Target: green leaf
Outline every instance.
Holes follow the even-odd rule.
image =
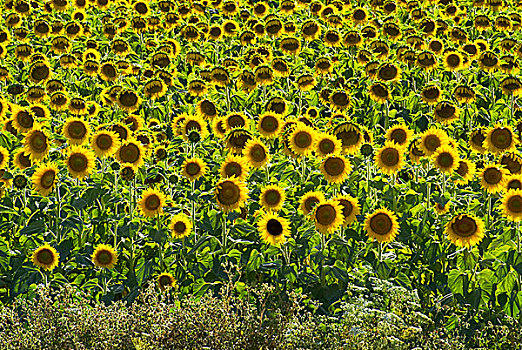
[[[452,293],[456,294],[460,294],[463,295],[464,293],[463,287],[464,285],[464,277],[465,275],[460,271],[456,269],[454,269],[449,272],[448,279],[448,284]]]

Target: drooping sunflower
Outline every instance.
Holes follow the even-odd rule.
[[[468,104],[472,103],[476,100],[476,96],[475,91],[471,87],[464,85],[458,85],[454,90],[454,96],[457,101],[462,104]]]
[[[225,212],[231,211],[239,208],[244,206],[245,202],[248,197],[247,189],[245,183],[239,181],[233,177],[220,180],[216,185],[215,190],[215,196],[218,207]]]
[[[219,114],[216,104],[212,101],[208,99],[204,99],[199,102],[198,103],[196,110],[197,110],[198,115],[204,118],[211,119],[218,118]]]
[[[313,212],[313,216],[316,229],[320,232],[324,234],[333,233],[343,224],[344,219],[342,206],[340,205],[338,201],[332,200],[323,200],[318,203],[315,207]]]
[[[521,94],[522,94],[522,82],[516,77],[505,77],[500,83],[500,87],[505,95],[512,95],[517,96]]]
[[[24,148],[19,148],[14,155],[13,160],[13,161],[15,165],[19,170],[23,170],[27,168],[32,166],[32,162],[29,156],[25,154],[25,152]]]
[[[207,137],[209,135],[207,122],[200,117],[193,115],[188,115],[184,119],[180,129],[181,136],[183,137],[185,141],[190,141],[189,136],[191,132],[197,132],[200,136],[201,140]]]
[[[375,161],[383,173],[390,175],[395,173],[401,169],[405,165],[404,156],[404,152],[403,148],[390,141],[386,141],[384,146],[380,148],[377,152],[374,157]]]
[[[144,159],[145,151],[143,147],[140,142],[134,139],[130,138],[121,143],[115,154],[118,161],[125,165],[132,165],[135,169],[140,167],[144,163]]]
[[[34,265],[41,268],[51,271],[58,265],[60,256],[56,249],[52,247],[47,243],[37,248],[33,253],[31,260]]]
[[[304,156],[308,155],[312,153],[315,141],[316,135],[316,131],[312,128],[302,123],[298,123],[297,125],[289,135],[290,147],[292,151],[299,155]]]
[[[479,128],[471,132],[469,139],[469,144],[472,150],[474,150],[480,153],[485,153],[487,149],[483,146],[487,146],[486,145],[484,141],[486,140],[487,134],[483,128]]]
[[[268,185],[261,190],[260,197],[260,203],[263,208],[267,211],[279,211],[283,206],[286,196],[285,192],[283,188],[277,185]]]
[[[440,146],[445,145],[449,143],[449,138],[446,133],[442,130],[434,127],[430,127],[429,129],[422,133],[420,142],[419,146],[422,151],[428,156],[430,156],[437,151]]]
[[[25,153],[29,155],[31,161],[39,161],[47,157],[49,150],[49,138],[47,134],[40,125],[35,123],[32,130],[27,133],[24,138],[24,149]]]
[[[442,95],[442,93],[440,89],[437,85],[428,85],[423,88],[421,92],[421,97],[423,101],[429,104],[433,104],[437,103]]]
[[[395,82],[401,79],[401,70],[399,67],[392,63],[386,63],[381,65],[378,69],[377,73],[376,78],[385,82]]]
[[[153,217],[163,214],[163,208],[166,203],[166,198],[164,194],[160,191],[153,188],[149,188],[142,193],[142,196],[138,203],[139,208],[142,215],[148,217]]]
[[[81,118],[75,117],[70,117],[66,119],[63,128],[63,134],[67,139],[70,144],[75,145],[80,145],[87,141],[91,131],[89,123],[85,121]]]
[[[346,91],[342,90],[336,90],[331,93],[329,98],[330,106],[333,110],[342,111],[343,111],[349,108],[351,104],[351,100],[350,96]]]
[[[396,215],[389,210],[385,208],[375,210],[372,214],[367,214],[365,221],[365,229],[369,237],[375,239],[380,243],[393,241],[397,235],[399,230],[399,226]]]
[[[273,245],[277,246],[285,242],[286,237],[290,235],[290,224],[288,220],[272,212],[263,213],[263,214],[258,224],[258,228],[260,235],[264,242]]]
[[[58,170],[57,166],[51,163],[49,164],[41,163],[35,171],[31,178],[33,185],[35,189],[40,195],[44,196],[48,196],[52,190],[57,180],[58,174]]]
[[[349,195],[336,196],[335,200],[338,201],[342,208],[342,212],[344,220],[343,221],[343,226],[347,226],[351,224],[356,221],[356,216],[360,214],[360,208],[359,204],[358,199],[353,197]]]
[[[337,125],[333,130],[333,134],[341,141],[344,152],[348,154],[354,154],[358,152],[364,140],[363,134],[359,125],[351,122],[347,122]]]
[[[504,125],[498,124],[489,129],[486,136],[485,143],[486,146],[489,151],[495,154],[510,152],[516,149],[516,147],[518,140],[513,130],[509,125]]]
[[[255,168],[260,168],[267,164],[269,160],[269,151],[266,145],[261,141],[255,138],[249,140],[246,144],[242,154],[246,159],[248,161],[249,165]]]
[[[459,118],[460,111],[459,108],[450,102],[446,101],[440,101],[435,107],[433,111],[434,115],[434,119],[439,122],[446,125],[451,123]]]
[[[374,101],[378,103],[384,103],[389,100],[390,100],[391,96],[391,95],[388,88],[384,83],[380,82],[374,82],[373,84],[369,85],[368,89],[370,98]]]
[[[482,220],[470,214],[458,214],[453,217],[452,220],[447,223],[445,229],[445,233],[450,241],[457,246],[462,247],[470,247],[481,242],[484,236],[484,224]]]
[[[95,155],[92,150],[76,145],[74,145],[69,148],[67,157],[66,162],[68,170],[72,177],[82,179],[89,175],[94,169],[95,165]]]
[[[505,188],[506,191],[513,190],[518,190],[522,189],[522,174],[513,174],[508,176],[506,181]]]
[[[236,155],[232,154],[228,154],[225,160],[222,164],[220,170],[221,178],[236,177],[239,181],[243,181],[247,178],[249,170],[248,162],[241,156]]]
[[[305,193],[301,199],[300,200],[300,208],[304,215],[308,215],[311,211],[312,212],[315,207],[319,202],[323,202],[325,201],[325,197],[323,193],[319,191],[310,191],[306,193]]]
[[[414,132],[405,124],[401,123],[393,126],[388,129],[385,136],[387,141],[393,142],[400,146],[406,146],[411,140],[413,136]]]
[[[96,248],[91,257],[93,264],[97,267],[112,269],[116,266],[118,259],[117,253],[113,248],[108,245],[103,244],[99,244]]]
[[[449,201],[445,203],[440,202],[436,202],[433,207],[435,211],[438,215],[443,215],[449,212],[450,207],[450,203]]]
[[[321,172],[328,182],[333,183],[343,183],[346,179],[352,169],[350,162],[345,158],[342,155],[328,155],[322,162],[320,168]]]
[[[120,139],[114,131],[100,130],[95,133],[92,138],[91,142],[91,146],[97,156],[101,158],[105,158],[113,155],[117,151],[121,144]]]
[[[454,171],[463,179],[458,179],[454,180],[455,184],[459,184],[464,185],[468,183],[473,179],[476,169],[476,165],[468,159],[464,158],[465,159],[459,159],[458,162],[458,166]]]
[[[301,36],[305,39],[311,41],[312,41],[318,38],[321,33],[321,27],[318,22],[313,19],[309,19],[311,20],[305,21],[301,27]]]
[[[116,101],[122,110],[126,111],[126,112],[130,113],[138,109],[140,105],[141,101],[140,97],[134,90],[130,89],[121,89],[117,97]]]
[[[459,165],[459,157],[458,153],[456,149],[448,145],[442,145],[444,146],[438,147],[436,151],[431,157],[435,165],[441,172],[450,174],[454,171],[458,169]]]
[[[151,80],[147,81],[143,87],[143,92],[144,96],[150,99],[158,99],[165,95],[167,91],[167,85],[160,79],[149,79]]]
[[[159,275],[158,274],[157,280],[158,286],[162,291],[166,289],[168,287],[172,288],[176,288],[177,287],[177,283],[173,275],[169,273],[165,272],[164,272]]]
[[[510,189],[504,196],[502,200],[501,206],[503,215],[509,220],[517,222],[522,220],[522,189]]]
[[[486,166],[479,176],[480,176],[480,181],[481,187],[489,193],[497,193],[501,191],[505,188],[505,183],[507,179],[508,175],[508,170],[501,166],[492,164]]]
[[[518,174],[522,173],[522,157],[516,153],[510,152],[511,153],[506,153],[501,156],[500,159],[500,164],[506,167],[506,168],[510,173],[511,174]]]
[[[186,215],[182,214],[178,214],[173,216],[170,222],[169,227],[172,234],[174,238],[180,239],[189,236],[193,229],[193,225],[190,219]]]
[[[182,175],[191,181],[195,181],[206,174],[206,163],[202,159],[198,158],[190,158],[185,160],[182,166]]]

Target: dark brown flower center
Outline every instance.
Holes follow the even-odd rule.
[[[113,143],[112,137],[110,135],[106,134],[100,134],[96,139],[96,146],[102,150],[109,150]]]
[[[501,181],[502,177],[502,172],[499,170],[495,168],[489,168],[484,171],[484,178],[485,182],[491,185],[493,185],[497,184]]]
[[[139,160],[140,156],[140,151],[137,145],[136,145],[132,143],[125,145],[121,146],[120,153],[120,158],[121,158],[123,162],[132,163],[133,163]]]
[[[219,202],[225,205],[232,205],[238,203],[240,199],[240,188],[235,184],[231,181],[224,181],[218,190],[218,198]]]
[[[155,210],[156,210],[160,207],[161,203],[159,196],[155,194],[152,194],[148,196],[145,201],[145,208],[152,211]]]
[[[337,157],[333,157],[327,159],[324,164],[324,168],[327,174],[331,176],[337,176],[341,175],[344,171],[346,166],[344,160],[341,158]]]
[[[335,220],[337,215],[337,213],[335,209],[332,205],[328,204],[324,204],[317,207],[315,214],[315,217],[318,223],[324,226],[328,226],[332,224]]]
[[[86,170],[88,166],[88,162],[87,158],[84,154],[80,153],[74,153],[69,156],[68,160],[68,164],[71,169],[76,172],[82,172]]]
[[[400,155],[398,150],[394,148],[386,148],[382,151],[381,155],[381,159],[385,166],[391,167],[395,166],[399,163],[400,159]]]
[[[462,216],[455,219],[451,226],[452,229],[458,237],[468,237],[472,236],[476,233],[478,228],[476,223],[474,219],[470,217],[466,216]]]
[[[44,265],[48,265],[52,264],[54,260],[54,256],[53,252],[49,249],[47,248],[43,248],[45,249],[42,249],[37,253],[36,258],[38,262]]]
[[[393,227],[393,223],[391,219],[387,214],[383,213],[379,213],[370,218],[370,227],[372,231],[379,235],[385,235],[389,233],[392,229]]]
[[[512,143],[512,135],[509,129],[505,128],[498,128],[494,130],[493,131],[491,135],[491,141],[493,145],[497,148],[501,150],[504,150],[510,147]]]
[[[266,227],[268,233],[273,236],[280,236],[283,232],[283,227],[281,223],[277,220],[275,219],[271,219],[269,220],[268,221]]]

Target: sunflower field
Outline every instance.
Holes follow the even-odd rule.
[[[473,312],[491,310],[522,318],[522,250],[520,221],[522,217],[522,109],[520,67],[522,44],[520,5],[517,0],[367,0],[179,0],[4,0],[0,38],[0,302],[9,303],[21,295],[34,296],[38,284],[53,288],[70,284],[104,302],[135,300],[147,284],[154,283],[159,291],[199,296],[217,292],[231,281],[238,295],[247,296],[249,287],[268,283],[283,297],[293,290],[318,303],[321,313],[335,314],[356,285],[375,277],[418,293],[421,306],[435,316],[443,308],[464,308]],[[458,320],[446,320],[450,328]]]

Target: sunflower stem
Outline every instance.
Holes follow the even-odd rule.
[[[195,243],[197,241],[196,224],[195,220],[196,212],[196,201],[197,200],[193,199],[191,201],[192,206],[191,207],[191,216],[193,227],[194,237],[194,239]],[[195,192],[195,181],[191,181],[191,195],[194,196]]]
[[[385,101],[385,117],[384,126],[387,131],[389,127],[389,110],[388,101]]]
[[[393,212],[396,213],[397,211],[397,200],[396,181],[396,174],[392,174],[392,196],[393,200],[392,205],[393,203],[392,209],[393,207]]]
[[[511,110],[511,117],[513,120],[514,116],[514,94],[511,94],[510,108]]]
[[[517,221],[517,253],[520,254],[520,221]]]
[[[321,238],[321,253],[322,257],[320,269],[320,273],[321,285],[323,285],[324,287],[326,280],[325,282],[324,266],[324,262],[326,258],[325,254],[326,246],[326,235],[321,233],[320,232]]]
[[[223,217],[222,234],[222,250],[224,253],[226,248],[227,230],[227,219],[228,213],[224,212],[223,213]]]
[[[380,242],[378,242],[378,256],[379,262],[382,262],[382,243]]]
[[[230,93],[228,85],[227,85],[225,89],[226,91],[226,103],[227,111],[230,111],[231,107],[230,104],[231,106],[230,97]]]
[[[304,155],[301,159],[301,185],[303,185],[305,181],[306,162],[306,161],[305,157]]]
[[[61,242],[61,238],[60,221],[60,213],[61,209],[60,206],[61,202],[60,195],[60,189],[59,185],[57,185],[56,192],[56,202],[57,200],[56,208],[57,212],[56,223],[56,236],[59,244]]]
[[[492,196],[490,193],[488,196],[488,209],[487,216],[486,229],[489,229],[490,225],[491,217],[491,212],[492,200]]]

